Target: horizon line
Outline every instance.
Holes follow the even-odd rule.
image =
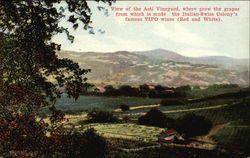
[[[150,51],[161,50],[171,52],[179,55],[185,57],[197,58],[204,57],[226,57],[236,59],[240,59],[238,60],[244,59],[242,60],[246,59],[250,59],[249,56],[244,58],[240,57],[242,58],[232,57],[233,56],[220,55],[212,55],[196,56],[191,56],[183,55],[174,51],[168,50],[169,49],[158,48],[154,48],[156,49],[140,50],[135,50],[131,51],[125,50],[107,51],[84,51],[78,50],[66,49],[62,49],[59,51],[69,51],[77,53],[110,53],[125,52],[131,52],[129,53],[137,52],[141,52]]]

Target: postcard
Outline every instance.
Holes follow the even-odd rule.
[[[249,43],[249,1],[125,1],[119,0],[115,1],[103,0],[99,1],[73,0],[34,0],[6,1],[0,0],[0,157],[18,157],[105,158],[146,158],[184,158],[188,157],[211,158],[246,158],[250,156],[250,128]]]

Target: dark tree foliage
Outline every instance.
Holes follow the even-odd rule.
[[[159,127],[166,127],[167,125],[167,119],[166,117],[162,112],[155,108],[153,108],[144,115],[138,118],[138,123],[142,125],[156,126]]]
[[[184,105],[183,101],[179,99],[162,99],[160,105],[165,106],[182,105]]]
[[[119,89],[121,95],[126,96],[138,96],[139,92],[138,89],[134,88],[130,87],[132,86],[126,85],[122,85]]]
[[[176,92],[177,92],[179,96],[183,98],[183,97],[187,97],[188,93],[191,91],[191,87],[188,85],[184,86],[181,86],[176,88]]]
[[[148,97],[150,90],[149,86],[145,84],[144,85],[140,85],[139,88],[140,91],[140,95],[144,97]]]
[[[127,111],[131,108],[129,106],[125,104],[121,104],[120,107],[121,110],[123,111]]]
[[[63,92],[67,93],[69,97],[78,98],[83,89],[88,87],[86,75],[90,70],[80,68],[78,64],[68,59],[59,59],[55,52],[60,50],[60,45],[52,42],[51,40],[53,36],[59,33],[66,33],[69,41],[73,42],[74,38],[70,33],[66,27],[58,25],[61,19],[65,17],[74,29],[89,29],[91,21],[91,11],[86,0],[0,0],[0,127],[0,157],[43,157],[47,154],[51,157],[58,154],[62,157],[66,157],[63,152],[73,154],[75,158],[84,149],[74,149],[70,148],[71,143],[81,145],[78,139],[79,132],[69,132],[64,126],[65,121],[63,112],[55,109],[54,104],[57,98],[59,98]],[[45,107],[50,107],[51,113],[50,124],[45,124],[42,118],[39,122],[36,113]],[[65,149],[66,151],[57,150],[53,145],[61,141],[56,138],[62,138],[62,141],[69,140],[68,144],[64,143],[57,145],[58,149]],[[83,148],[91,148],[95,145],[89,140],[90,144],[83,143]],[[111,0],[100,0],[107,3],[111,4]],[[55,5],[63,7],[58,10]],[[104,150],[102,143],[99,147]],[[52,153],[45,153],[51,149]],[[94,141],[99,141],[92,137]]]
[[[193,114],[188,114],[184,116],[184,117],[177,120],[176,127],[175,129],[180,133],[184,134],[184,136],[189,137],[200,136],[205,135],[209,132],[213,125],[211,121],[202,116],[197,115]]]
[[[85,158],[83,157],[90,158],[103,158],[106,152],[107,145],[106,140],[102,137],[96,134],[95,130],[91,128],[87,130],[83,133],[77,132],[69,132],[63,135],[61,134],[57,135],[53,135],[53,137],[51,137],[49,141],[53,142],[51,148],[46,150],[45,152],[48,152],[48,157],[52,157],[52,153],[55,157],[70,158]]]
[[[91,22],[91,11],[86,1],[87,0],[66,0],[60,9],[56,9],[55,4],[60,5],[63,0],[0,0],[0,79],[0,99],[1,111],[11,111],[11,113],[36,110],[45,106],[52,105],[61,94],[60,87],[64,87],[65,91],[69,97],[78,98],[81,91],[89,85],[86,82],[87,78],[83,76],[91,70],[81,69],[78,64],[68,59],[57,59],[56,51],[60,50],[60,45],[52,42],[51,41],[52,36],[59,33],[66,33],[69,40],[73,42],[74,37],[70,35],[68,28],[58,25],[61,19],[66,17],[65,14],[66,10],[70,14],[68,18],[68,22],[71,23],[73,28],[76,29],[81,26],[84,29],[88,29]],[[102,0],[103,2],[107,2],[111,4],[111,0]],[[52,77],[54,81],[53,82],[47,79],[48,77]]]
[[[104,95],[109,96],[116,96],[120,95],[120,94],[119,90],[115,89],[112,85],[108,85],[104,87],[106,91],[105,91]]]
[[[17,150],[15,149],[21,150],[25,150],[34,151],[42,148],[45,138],[46,130],[45,130],[47,126],[45,122],[43,120],[37,121],[36,120],[35,115],[29,114],[25,114],[27,115],[17,115],[11,118],[0,118],[0,141],[2,150],[1,149],[0,151],[4,150]]]
[[[108,111],[104,111],[96,109],[92,109],[94,110],[88,112],[87,119],[88,117],[88,122],[95,123],[102,123],[113,122],[117,122],[118,120],[118,119],[112,112]]]
[[[155,88],[155,90],[160,92],[165,90],[166,88],[160,85],[156,85]]]

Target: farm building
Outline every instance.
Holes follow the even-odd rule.
[[[176,131],[173,129],[168,129],[170,130],[166,130],[161,133],[158,138],[159,141],[162,142],[168,143],[172,143],[176,140],[178,140],[180,136],[177,131]]]
[[[103,93],[107,90],[104,88],[98,87],[93,90],[97,93]]]
[[[165,133],[168,135],[177,135],[178,134],[177,131],[176,131],[173,129],[168,129],[170,130],[166,130]]]

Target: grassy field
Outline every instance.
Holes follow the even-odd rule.
[[[205,107],[216,106],[220,105],[229,104],[235,102],[235,99],[217,99],[219,100],[214,100],[204,101],[192,103],[188,103],[184,105],[176,105],[166,106],[162,106],[158,107],[159,110],[164,111],[175,110],[186,109],[201,108]],[[145,111],[144,112],[150,109],[150,108],[151,107],[147,108],[140,109],[136,111],[129,111],[132,112],[141,112]]]
[[[236,120],[242,116],[248,115],[247,113],[250,109],[249,110],[249,106],[242,106],[243,102],[239,102],[239,100],[237,99],[231,99],[223,100],[219,99],[221,100],[214,100],[206,102],[206,101],[199,102],[185,105],[167,106],[161,106],[155,107],[165,113],[167,117],[173,118],[176,119],[185,115],[189,113],[193,113],[195,114],[204,116],[212,121],[214,125]],[[146,107],[144,108],[143,108],[132,110],[126,112],[122,112],[119,114],[125,114],[130,115],[135,119],[144,114],[151,109]],[[247,104],[248,100],[244,103],[245,104]]]
[[[152,127],[140,125],[129,123],[115,123],[113,124],[91,124],[90,126],[96,129],[98,132],[106,137],[119,138],[127,139],[144,141],[149,142],[153,142],[158,140],[158,136],[160,132],[164,131],[164,128]]]
[[[160,99],[143,98],[133,97],[114,97],[86,96],[82,96],[76,101],[72,99],[69,99],[65,96],[57,102],[57,107],[65,111],[69,111],[73,113],[76,112],[90,110],[94,108],[98,108],[102,110],[106,110],[115,111],[115,115],[128,116],[133,119],[137,119],[140,116],[144,114],[148,111],[153,107],[154,107],[165,113],[167,117],[176,119],[185,115],[185,114],[192,113],[204,116],[212,121],[214,125],[229,122],[235,121],[243,117],[249,117],[250,106],[248,106],[250,100],[250,96],[243,99],[222,99],[205,101],[193,103],[190,103],[186,105],[164,106],[159,106]],[[118,109],[121,104],[125,104],[131,107],[129,111],[122,112]]]
[[[117,97],[113,97],[95,96],[81,96],[76,100],[67,98],[67,96],[63,95],[62,98],[59,99],[56,104],[57,105],[55,106],[64,111],[68,111],[75,112],[90,110],[94,108],[97,108],[105,110],[113,110],[120,107],[119,106],[122,104],[125,104],[129,106],[147,105],[150,104],[158,104],[160,103],[160,99],[145,98],[135,97],[125,97],[121,96]]]

